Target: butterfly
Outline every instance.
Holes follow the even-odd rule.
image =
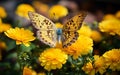
[[[55,47],[58,40],[57,39],[58,35],[57,34],[57,29],[54,23],[49,19],[35,12],[30,12],[32,11],[28,12],[28,15],[33,25],[37,30],[37,36],[39,40],[48,45],[51,47]],[[64,48],[68,46],[72,45],[72,43],[73,43],[78,39],[79,35],[77,31],[78,30],[81,28],[82,24],[83,21],[87,14],[86,12],[80,12],[79,14],[69,19],[64,25],[62,30],[61,39],[63,48]]]

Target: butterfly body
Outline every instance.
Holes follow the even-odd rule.
[[[30,19],[32,22],[33,26],[37,29],[38,29],[37,33],[37,37],[44,43],[52,47],[55,47],[58,40],[59,42],[61,39],[63,47],[65,47],[69,46],[76,41],[79,35],[77,31],[79,29],[80,29],[81,26],[84,19],[86,15],[86,13],[80,13],[79,15],[75,16],[67,21],[63,27],[62,31],[61,29],[57,29],[55,25],[52,21],[45,17],[37,13],[33,12],[29,12],[28,14],[30,18]]]

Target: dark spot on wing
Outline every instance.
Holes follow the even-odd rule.
[[[42,26],[39,27],[42,28]]]
[[[44,41],[47,42],[47,40]]]
[[[41,34],[42,34],[42,32],[38,32]]]

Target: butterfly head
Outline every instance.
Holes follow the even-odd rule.
[[[57,30],[57,35],[62,35],[62,30],[63,29],[59,28]]]

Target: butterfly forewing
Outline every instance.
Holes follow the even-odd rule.
[[[76,41],[79,36],[78,31],[77,33],[78,28],[79,30],[82,25],[82,23],[87,14],[86,12],[79,12],[81,13],[68,20],[64,26],[63,25],[62,36],[62,41],[63,47],[65,47],[69,46]]]
[[[33,25],[37,30],[38,28],[37,35],[37,36],[41,41],[50,46],[53,47],[56,45],[57,39],[56,28],[54,23],[47,18],[37,13],[33,12],[29,12],[28,14],[31,21]]]
[[[77,31],[79,28],[80,30],[80,28],[82,25],[83,21],[87,14],[87,12],[80,12],[79,14],[73,17],[67,21],[63,27],[63,31]]]
[[[56,28],[53,22],[47,18],[37,13],[33,12],[30,12],[29,10],[28,15],[33,25],[36,29],[39,29],[43,30],[41,29],[46,30],[44,29],[48,30],[49,29],[56,30]]]

